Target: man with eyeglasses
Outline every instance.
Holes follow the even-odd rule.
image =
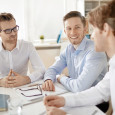
[[[27,84],[31,82],[33,82],[42,78],[45,72],[45,68],[37,52],[32,44],[32,43],[25,41],[21,40],[17,40],[18,36],[18,33],[19,27],[20,26],[16,25],[16,21],[12,14],[10,13],[1,13],[0,16],[0,36],[2,41],[0,41],[0,86],[3,87],[15,87]],[[34,71],[29,75],[27,75],[28,67],[28,62],[30,61]]]

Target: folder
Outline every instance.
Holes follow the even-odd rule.
[[[60,30],[60,32],[57,38],[57,43],[59,43],[61,38],[62,32],[62,30]]]
[[[8,95],[4,94],[0,94],[0,111],[7,111],[8,109],[7,100],[11,97]]]

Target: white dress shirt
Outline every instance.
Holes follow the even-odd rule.
[[[2,78],[8,75],[8,74],[10,70],[11,69],[16,72],[22,75],[23,76],[27,76],[28,66],[28,64],[29,60],[31,64],[34,71],[29,75],[28,76],[30,77],[31,81],[32,82],[37,80],[41,78],[43,78],[43,76],[45,72],[45,68],[37,52],[31,42],[24,41],[22,40],[18,40],[17,42],[16,49],[15,47],[12,51],[4,50],[3,46],[2,48],[2,43],[0,40],[0,78]]]
[[[110,96],[110,94],[111,94],[113,109],[113,115],[115,115],[115,55],[110,59],[109,64],[109,72],[107,72],[105,76],[96,86],[86,90],[79,93],[68,95],[63,97],[65,97],[65,106],[75,107],[76,106],[83,106],[92,105],[96,105],[104,101],[105,101],[105,102],[109,100]]]
[[[111,95],[111,99],[113,111],[113,115],[115,115],[115,54],[112,59],[110,61],[110,66],[111,64],[110,69],[110,74],[111,72],[110,81],[110,85]]]

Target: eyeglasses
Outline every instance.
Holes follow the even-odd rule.
[[[15,33],[16,32],[19,30],[19,26],[17,24],[15,27],[10,29],[0,30],[0,33],[2,31],[6,33],[6,34],[10,34],[12,31],[12,29]]]
[[[30,97],[43,95],[42,94],[42,90],[40,86],[40,84],[35,85],[38,87],[25,89],[18,88],[18,90],[22,91],[26,91],[35,90],[37,89],[41,92],[39,94],[31,95],[25,95],[25,94],[21,92],[22,95],[26,97]]]

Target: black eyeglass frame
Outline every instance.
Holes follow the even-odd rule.
[[[41,90],[40,84],[35,85],[38,87],[36,88],[31,88],[24,90],[20,88],[18,88],[18,90],[25,91],[27,91],[37,89],[41,92],[41,94],[32,95],[28,96],[23,93],[21,93],[23,96],[28,97],[38,96],[42,95],[42,88]]]
[[[1,33],[2,31],[6,33],[4,34],[9,34],[13,32],[11,31],[17,32],[19,30],[19,26],[17,24],[15,27],[10,29],[0,30]],[[17,28],[17,30],[14,29]],[[8,33],[6,32],[9,31]]]

